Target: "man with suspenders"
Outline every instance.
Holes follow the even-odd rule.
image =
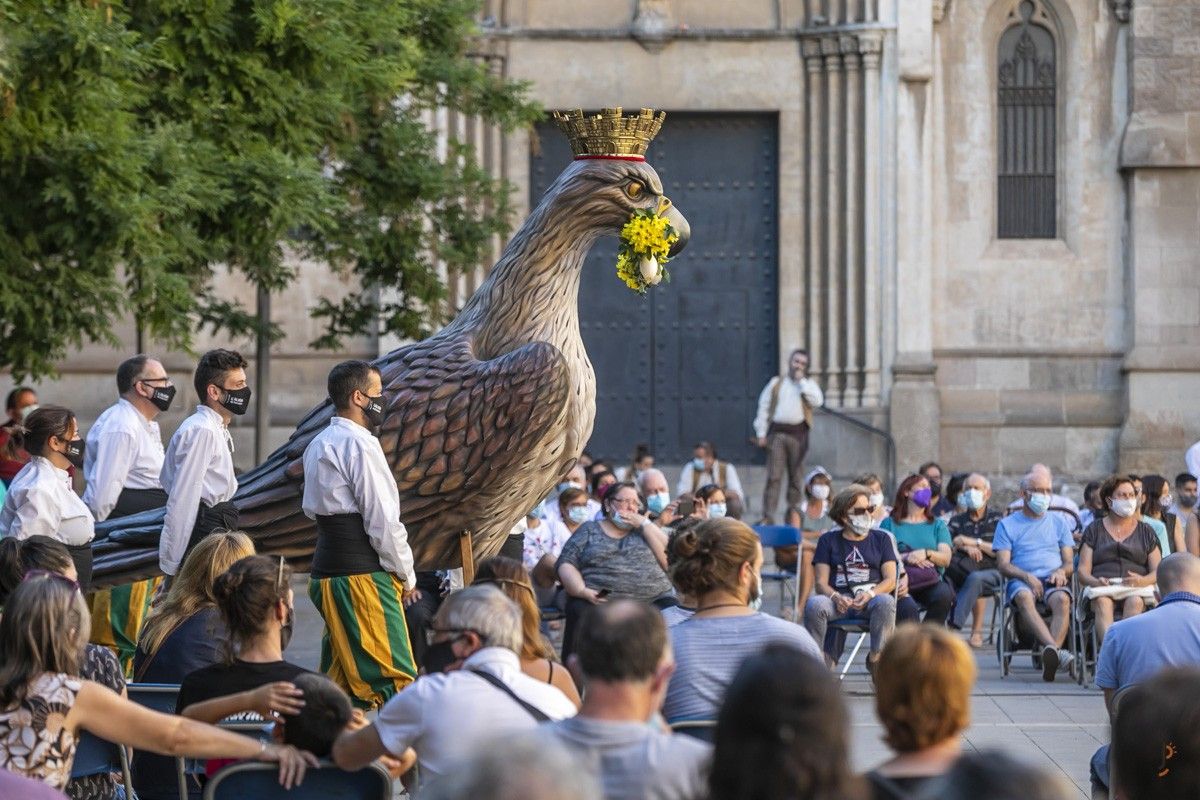
[[[812,424],[812,409],[823,405],[824,399],[822,391],[815,381],[806,376],[810,357],[805,349],[796,349],[789,355],[788,375],[773,377],[761,391],[754,426],[757,445],[768,450],[768,468],[763,507],[763,524],[773,524],[783,478],[787,476],[787,502],[789,508],[798,508],[803,494],[803,463],[808,447],[808,437]]]

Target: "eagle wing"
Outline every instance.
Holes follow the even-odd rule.
[[[571,383],[565,357],[555,346],[540,342],[528,344],[490,360],[478,360],[469,339],[441,340],[435,337],[392,352],[374,362],[381,372],[388,410],[379,435],[401,495],[401,515],[419,569],[458,566],[458,533],[472,530],[476,554],[494,551],[500,543],[495,525],[481,528],[477,509],[503,511],[515,495],[542,496],[550,486],[518,486],[523,468],[536,458],[562,459],[562,453],[538,453],[539,445],[561,427]],[[309,562],[315,542],[315,525],[301,512],[304,450],[334,413],[328,400],[309,412],[287,442],[256,468],[239,477],[239,488],[233,500],[240,513],[239,527],[254,539],[258,552],[286,555],[302,568]],[[157,545],[164,511],[155,510],[97,526],[95,585],[110,585],[157,574]],[[523,510],[519,507],[504,528],[513,523]]]

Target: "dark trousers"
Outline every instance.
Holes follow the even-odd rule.
[[[910,595],[925,612],[924,622],[945,625],[955,598],[954,592],[949,583],[943,579],[930,586],[917,590],[910,590]]]
[[[161,508],[166,505],[168,497],[165,491],[161,489],[136,489],[124,488],[120,494],[116,504],[107,519],[113,519],[128,516],[150,510]]]
[[[594,605],[587,600],[573,597],[567,597],[565,609],[565,619],[561,659],[565,664],[568,657],[573,651],[575,638],[579,623],[583,616]],[[655,599],[652,603],[658,610],[678,605],[678,599],[670,594]]]
[[[805,423],[794,429],[796,433],[768,432],[768,443],[767,479],[764,494],[762,514],[764,518],[773,518],[778,506],[781,486],[786,475],[787,481],[786,499],[789,508],[798,508],[803,495],[803,462],[807,452],[809,430]]]
[[[428,647],[426,637],[428,630],[432,628],[434,618],[443,600],[441,593],[441,580],[437,572],[417,572],[417,587],[421,592],[421,598],[404,610],[409,640],[416,665],[423,665],[425,652]]]
[[[92,579],[93,557],[92,544],[73,546],[68,545],[67,548],[77,573],[77,581],[82,592],[86,593],[90,591]]]

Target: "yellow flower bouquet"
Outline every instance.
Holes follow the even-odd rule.
[[[664,265],[669,261],[669,249],[678,240],[679,236],[667,219],[659,215],[658,211],[647,209],[637,209],[623,227],[620,236],[620,245],[617,257],[617,276],[631,289],[644,295],[648,287],[670,279]]]

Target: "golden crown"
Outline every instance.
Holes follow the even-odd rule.
[[[636,115],[624,116],[620,107],[603,109],[596,116],[586,117],[581,109],[564,112],[554,112],[554,119],[561,130],[567,135],[575,158],[643,158],[651,141],[658,133],[666,116],[665,112],[655,113],[652,109],[642,108]]]

